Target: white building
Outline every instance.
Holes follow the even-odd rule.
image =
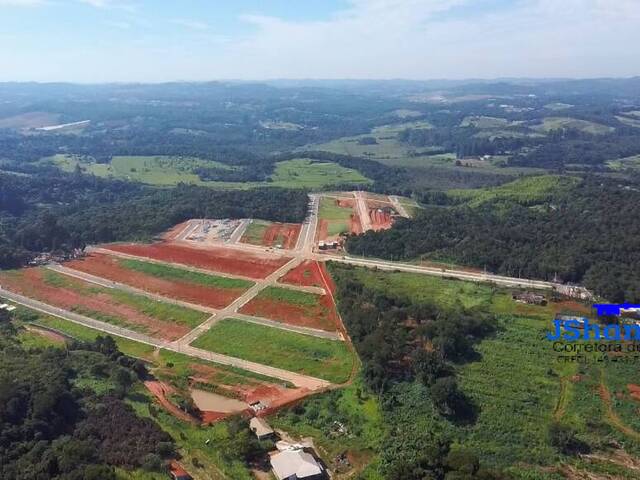
[[[323,469],[317,462],[313,456],[301,450],[286,450],[273,455],[270,459],[274,474],[278,480],[314,480],[323,478]]]

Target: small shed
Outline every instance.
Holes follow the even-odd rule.
[[[176,461],[172,461],[170,465],[170,472],[169,470],[170,475],[173,480],[193,480],[189,473]]]
[[[253,417],[250,421],[249,425],[251,430],[256,436],[260,440],[265,440],[271,438],[275,435],[274,431],[264,419],[256,417]]]

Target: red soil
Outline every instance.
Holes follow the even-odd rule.
[[[119,264],[120,258],[108,255],[95,253],[87,257],[66,263],[65,266],[70,268],[137,288],[152,293],[183,301],[218,309],[227,306],[243,293],[244,289],[231,289],[217,288],[181,281],[170,281],[125,268]]]
[[[28,331],[36,334],[46,338],[56,343],[65,344],[68,338],[56,332],[31,326],[27,326],[24,328]]]
[[[329,222],[326,220],[322,219],[319,223],[318,237],[317,240],[319,241],[326,240],[328,237],[328,232]]]
[[[177,418],[190,423],[197,424],[198,422],[195,418],[180,409],[168,400],[167,396],[175,392],[175,390],[169,385],[165,383],[157,381],[145,381],[144,384],[149,391],[153,394],[164,409]]]
[[[361,223],[359,215],[355,213],[351,214],[349,227],[350,231],[351,234],[355,234],[357,235],[363,233],[362,223]]]
[[[317,261],[307,260],[295,268],[286,273],[279,281],[288,284],[306,286],[313,286],[323,288],[324,284],[320,270],[320,266]]]
[[[293,249],[295,245],[301,229],[301,224],[289,224],[275,223],[266,230],[261,243],[265,246],[274,246],[280,236],[284,238],[282,242],[282,247],[286,249]]]
[[[136,256],[143,257],[165,262],[174,263],[259,279],[265,278],[290,260],[289,258],[262,258],[257,254],[220,247],[209,246],[205,249],[196,248],[170,243],[156,243],[151,245],[133,244],[118,244],[108,245],[103,247],[113,251]]]
[[[374,231],[385,230],[391,228],[392,222],[391,214],[383,210],[376,208],[369,210],[369,214],[371,219],[372,227]]]
[[[283,302],[276,301],[266,298],[255,298],[241,308],[240,312],[247,315],[251,315],[266,318],[286,324],[305,327],[334,332],[338,326],[337,314],[330,296],[324,294],[320,299],[318,306],[301,306]]]
[[[326,267],[326,263],[323,262],[319,264],[325,290],[328,290],[333,296],[338,288],[337,287],[334,282]],[[335,309],[335,305],[332,301],[332,308]]]
[[[627,387],[629,391],[631,397],[636,400],[640,400],[640,386],[633,384],[628,384]]]
[[[124,325],[143,327],[146,334],[165,339],[174,340],[182,337],[189,331],[189,327],[169,322],[162,321],[146,315],[134,307],[119,302],[107,293],[93,293],[89,295],[82,290],[94,287],[83,281],[69,278],[68,282],[78,288],[53,287],[44,282],[42,270],[32,268],[21,271],[20,275],[2,275],[0,284],[9,290],[60,308],[72,311],[78,307],[120,319]]]
[[[339,207],[346,208],[354,208],[355,206],[355,199],[339,199],[338,201],[337,199],[337,204]]]

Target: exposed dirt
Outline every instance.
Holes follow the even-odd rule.
[[[216,271],[259,279],[265,278],[290,260],[289,258],[263,258],[259,254],[227,248],[208,246],[204,249],[190,247],[173,243],[158,243],[150,245],[134,244],[118,244],[108,245],[103,248],[114,251],[156,260],[196,267]]]
[[[601,371],[601,382],[598,391],[605,408],[605,417],[612,426],[635,440],[640,440],[640,433],[625,424],[621,418],[617,414],[614,409],[611,394],[604,382],[604,373]]]
[[[157,381],[145,381],[144,384],[149,391],[153,394],[164,409],[177,418],[184,421],[195,424],[199,424],[198,420],[180,409],[171,402],[167,397],[176,391],[169,385],[165,383]]]
[[[363,233],[363,230],[361,221],[359,216],[357,213],[353,213],[350,218],[349,229],[351,234],[359,235],[359,234]]]
[[[561,313],[564,311],[568,311],[578,313],[583,313],[588,316],[591,312],[591,308],[584,304],[571,300],[564,300],[560,302],[554,302],[550,304],[553,305],[555,313]]]
[[[279,281],[280,282],[288,284],[306,286],[313,286],[323,288],[324,284],[320,270],[321,267],[317,261],[307,260],[285,274]]]
[[[326,219],[321,219],[319,222],[318,232],[317,236],[318,235],[317,239],[318,241],[327,240],[328,236],[328,231],[329,223]]]
[[[95,253],[87,257],[66,263],[65,266],[80,271],[137,288],[152,293],[183,301],[218,309],[227,306],[243,293],[244,289],[231,289],[217,288],[181,281],[172,281],[159,278],[120,266],[119,258],[103,254]]]
[[[162,238],[167,241],[175,240],[178,236],[186,227],[189,223],[189,221],[185,221],[174,226],[167,231],[162,235]]]
[[[276,301],[265,298],[255,298],[245,305],[240,311],[241,313],[266,318],[286,324],[313,328],[332,332],[337,330],[337,315],[331,299],[327,294],[320,297],[319,305],[315,306],[301,306],[283,302]]]
[[[393,221],[391,214],[387,209],[382,209],[374,208],[369,210],[369,215],[371,219],[371,224],[374,231],[386,230],[391,228]]]
[[[46,329],[39,328],[31,325],[28,325],[24,328],[28,331],[36,334],[46,338],[56,343],[63,344],[67,342],[67,337],[56,332]]]
[[[302,226],[299,224],[289,224],[275,223],[266,230],[261,243],[265,246],[273,246],[280,243],[284,249],[293,249],[295,246]]]
[[[355,206],[355,199],[338,199],[336,204],[340,207],[345,208],[354,208]]]
[[[629,391],[631,397],[636,400],[640,400],[640,386],[635,384],[629,384],[628,383],[627,388]]]
[[[189,331],[188,327],[174,323],[162,321],[146,315],[133,307],[119,302],[106,293],[97,293],[89,295],[81,291],[77,291],[71,288],[55,287],[44,282],[42,270],[32,268],[22,270],[20,275],[0,275],[3,287],[20,294],[66,310],[74,311],[79,308],[98,312],[119,319],[123,325],[143,327],[144,333],[161,338],[174,340],[182,337]],[[69,279],[70,284],[77,285],[81,288],[93,288],[90,284],[74,279]]]
[[[326,263],[322,262],[323,263],[319,263],[320,270],[323,281],[324,288],[330,292],[332,296],[336,293],[337,287],[326,267]],[[335,309],[335,302],[332,303]]]

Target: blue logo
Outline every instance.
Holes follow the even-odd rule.
[[[565,340],[566,341],[591,340],[640,340],[640,323],[634,323],[602,325],[590,322],[589,318],[576,316],[559,316],[553,320],[554,327],[554,331],[546,333],[546,338],[551,341]],[[620,315],[623,310],[627,311],[636,309],[640,310],[640,305],[636,304],[623,303],[621,304],[594,304],[593,306],[596,310],[598,315],[610,316],[611,315]]]

